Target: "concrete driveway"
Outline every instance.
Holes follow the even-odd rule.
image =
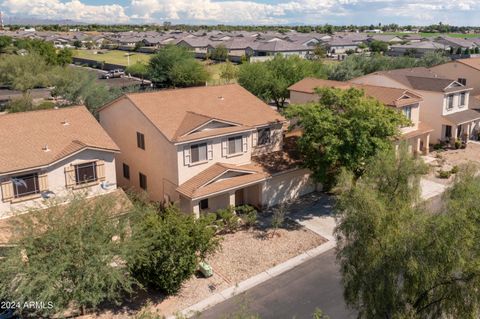
[[[290,205],[288,207],[288,217],[294,220],[305,227],[330,241],[334,240],[333,234],[336,224],[333,214],[333,197],[322,193],[314,193],[299,199]]]

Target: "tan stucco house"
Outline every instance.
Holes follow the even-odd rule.
[[[463,84],[456,80],[443,77],[428,69],[423,67],[411,68],[376,72],[351,80],[352,83],[383,86],[410,90],[423,97],[422,105],[419,110],[420,112],[420,122],[426,124],[435,130],[431,133],[430,143],[433,144],[443,141],[452,141],[459,139],[467,142],[471,139],[477,139],[480,128],[480,112],[470,107],[470,94],[472,87]]]
[[[68,202],[76,192],[88,197],[110,193],[116,191],[115,154],[120,150],[87,109],[83,106],[0,115],[0,128],[2,135],[0,142],[0,183],[1,189],[0,212],[0,219],[34,208],[44,208],[52,201],[63,203]]]
[[[479,108],[480,104],[480,57],[475,57],[477,58],[460,59],[452,61],[439,65],[430,68],[434,73],[446,78],[455,79],[459,82],[463,84],[473,88],[470,94],[471,98],[469,104],[469,108]]]
[[[101,108],[99,112],[100,123],[121,149],[121,153],[117,154],[117,178],[120,186],[146,191],[152,201],[178,203],[182,211],[198,214],[202,211],[210,211],[234,205],[249,204],[260,208],[274,205],[312,191],[316,188],[307,170],[297,168],[297,162],[284,149],[283,127],[286,120],[269,106],[238,85],[228,85],[165,90],[153,92],[127,94]]]
[[[363,90],[367,96],[377,99],[386,106],[394,108],[401,112],[410,120],[412,125],[400,128],[401,135],[400,140],[407,142],[412,152],[419,153],[428,153],[429,149],[430,134],[433,130],[431,127],[420,121],[420,110],[422,106],[423,100],[422,96],[408,89],[394,88],[381,86],[357,84],[349,82],[344,82],[311,78],[306,78],[289,87],[290,95],[290,103],[295,104],[302,104],[310,102],[318,101],[319,97],[315,90],[316,88],[329,87],[342,89],[355,88]]]

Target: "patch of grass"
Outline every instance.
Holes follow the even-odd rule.
[[[102,54],[94,54],[99,50],[74,50],[74,57],[89,59],[97,61],[104,61],[102,62],[128,66],[128,58],[125,54],[130,54],[130,66],[138,62],[143,63],[148,63],[152,55],[143,53],[122,51],[120,50],[114,50],[106,51]]]
[[[225,62],[215,63],[210,62],[212,61],[205,62],[207,61],[202,61],[202,62],[205,66],[207,70],[210,74],[211,76],[209,81],[208,82],[209,85],[215,85],[224,84],[224,82],[220,77],[221,69]]]

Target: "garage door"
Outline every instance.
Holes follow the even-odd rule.
[[[316,187],[314,182],[310,177],[309,171],[304,169],[301,169],[279,175],[277,175],[266,181],[262,194],[262,199],[263,205],[268,207],[280,204],[286,201],[291,200],[315,191]]]

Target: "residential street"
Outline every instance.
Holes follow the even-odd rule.
[[[204,319],[227,318],[243,307],[248,307],[249,311],[259,315],[262,319],[275,318],[282,318],[311,319],[315,309],[319,308],[332,319],[355,318],[355,313],[346,309],[346,305],[343,301],[342,290],[340,283],[340,275],[338,271],[338,266],[335,262],[334,250],[333,249],[293,269],[224,302],[213,307],[201,314],[199,318]]]

